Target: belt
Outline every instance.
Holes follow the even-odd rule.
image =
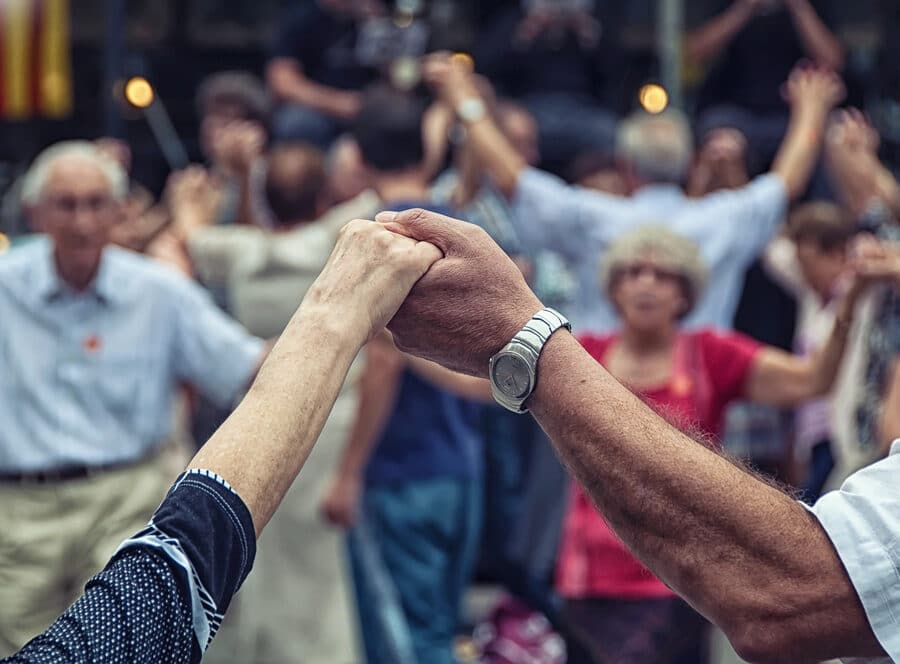
[[[85,465],[70,465],[48,470],[27,471],[21,472],[0,472],[0,484],[47,484],[84,479],[137,465],[147,459],[146,456],[136,460],[89,466]]]

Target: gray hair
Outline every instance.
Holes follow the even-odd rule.
[[[602,258],[599,277],[601,287],[610,296],[618,274],[621,269],[640,260],[650,254],[659,265],[677,274],[681,277],[688,305],[683,315],[691,310],[704,290],[709,273],[696,244],[690,240],[664,226],[654,225],[646,225],[622,236],[613,243]]]
[[[641,111],[632,114],[620,123],[617,133],[616,153],[630,163],[639,177],[649,182],[678,183],[684,181],[693,156],[693,137],[689,122],[683,113],[673,109],[654,115]]]
[[[126,196],[128,189],[128,177],[121,165],[103,153],[91,141],[74,140],[55,143],[41,152],[35,159],[23,179],[20,199],[23,205],[33,205],[39,203],[43,195],[52,167],[61,159],[75,158],[91,162],[103,173],[109,184],[111,195],[119,201]]]

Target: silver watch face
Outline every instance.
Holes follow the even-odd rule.
[[[513,399],[522,398],[528,394],[531,388],[531,374],[525,359],[513,354],[506,354],[501,356],[495,361],[493,369],[493,378],[495,386],[506,396]]]

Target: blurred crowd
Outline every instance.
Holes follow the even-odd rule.
[[[135,154],[118,138],[58,142],[40,154],[4,196],[0,225],[12,244],[0,266],[0,657],[18,649],[69,605],[123,539],[141,529],[178,471],[180,461],[223,423],[326,261],[344,223],[382,211],[423,207],[478,224],[514,259],[542,302],[568,315],[587,352],[672,422],[814,500],[855,470],[885,456],[900,426],[900,183],[879,156],[879,134],[861,110],[844,107],[844,51],[826,11],[813,0],[728,0],[683,39],[688,57],[710,70],[692,113],[652,107],[621,116],[611,92],[623,77],[611,26],[592,0],[526,0],[502,3],[479,28],[472,55],[434,50],[453,40],[433,33],[415,1],[309,0],[292,6],[278,21],[264,72],[222,71],[204,79],[195,92],[203,162],[172,173],[159,196],[129,176]],[[494,404],[488,384],[402,353],[386,333],[372,340],[353,366],[313,456],[260,539],[256,565],[205,658],[213,662],[576,664],[695,664],[709,661],[710,625],[635,560],[561,465],[535,421]],[[475,588],[493,588],[487,608],[470,606]]]

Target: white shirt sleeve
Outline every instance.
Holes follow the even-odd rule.
[[[863,605],[868,620],[877,639],[891,659],[849,660],[859,662],[900,662],[900,439],[893,444],[889,457],[851,475],[838,490],[826,494],[813,506],[812,510],[831,540]]]

